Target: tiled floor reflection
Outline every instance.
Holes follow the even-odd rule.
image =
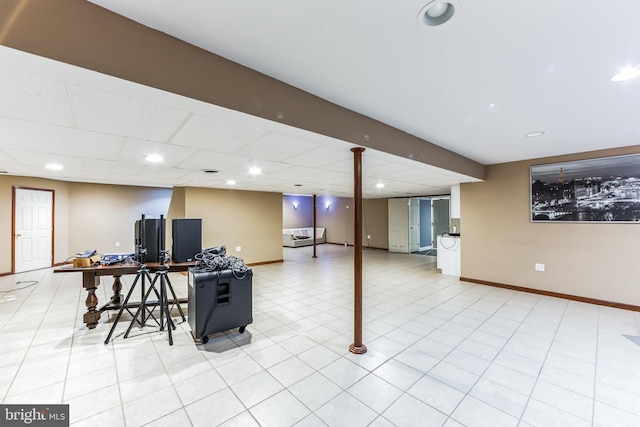
[[[98,328],[89,331],[82,322],[86,296],[79,273],[55,274],[49,269],[0,278],[0,395],[3,403],[69,403],[72,426],[143,426],[361,426],[640,426],[640,313],[466,283],[438,273],[433,256],[392,254],[378,250],[364,250],[364,341],[369,351],[363,355],[350,354],[348,348],[353,341],[353,264],[351,247],[320,245],[315,260],[310,248],[284,248],[285,263],[253,266],[253,322],[242,335],[237,329],[211,336],[207,345],[195,345],[187,322],[179,324],[170,347],[166,333],[152,327],[134,329],[129,339],[122,336],[129,322],[121,322],[110,344],[103,344],[115,313],[103,314]],[[188,278],[175,272],[169,275],[178,294],[186,296]],[[103,303],[111,292],[111,278],[103,278],[97,294]],[[132,283],[134,276],[124,276],[125,288]]]

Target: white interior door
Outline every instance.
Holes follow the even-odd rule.
[[[15,196],[14,228],[15,232],[14,261],[15,259],[14,272],[18,273],[52,266],[52,232],[53,192],[44,190],[16,189]]]
[[[389,252],[409,253],[409,219],[408,206],[409,202],[407,198],[400,198],[396,199],[388,199],[388,208]]]

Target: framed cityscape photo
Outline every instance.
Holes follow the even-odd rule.
[[[640,222],[640,154],[630,155],[530,166],[531,198],[531,222]]]

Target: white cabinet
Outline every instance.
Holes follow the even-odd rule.
[[[437,268],[442,270],[442,274],[451,275],[460,277],[461,269],[460,249],[461,245],[460,236],[437,235]]]

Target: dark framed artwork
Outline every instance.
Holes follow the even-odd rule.
[[[640,154],[630,155],[530,166],[531,198],[531,222],[640,222]]]

